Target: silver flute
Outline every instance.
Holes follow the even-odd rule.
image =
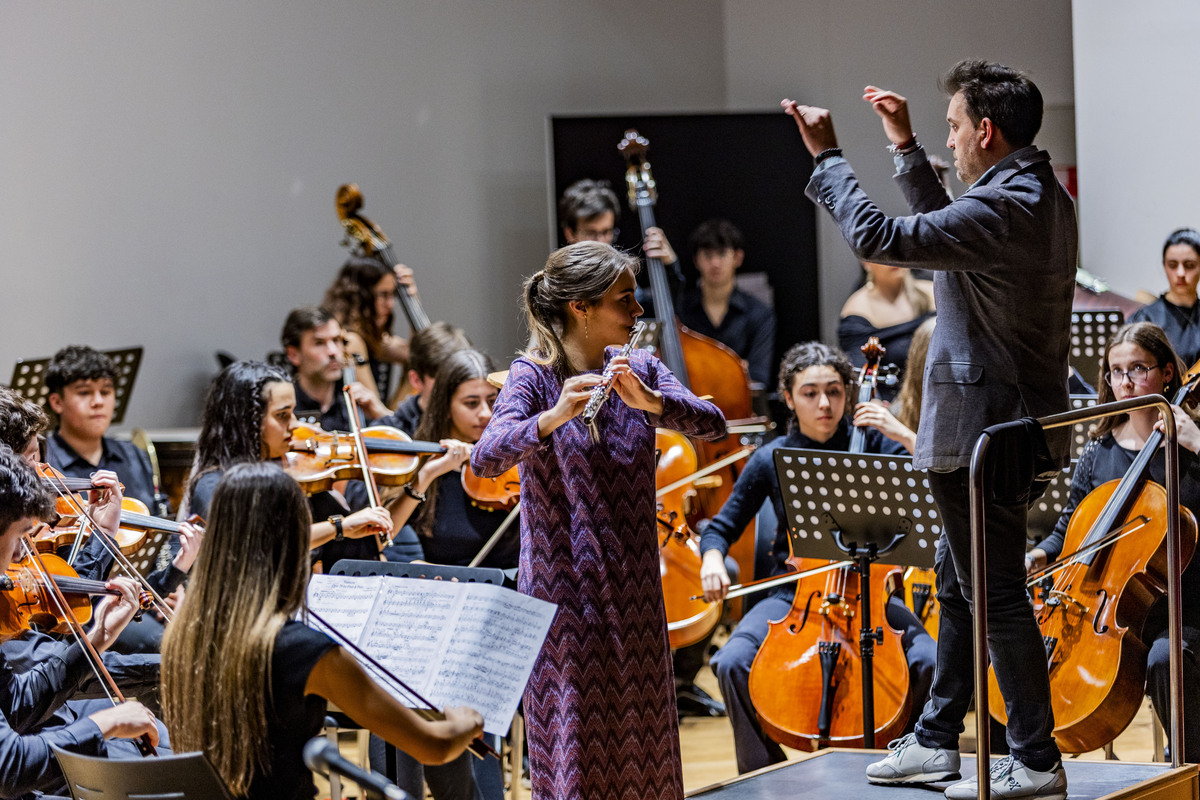
[[[613,371],[606,368],[601,377],[601,382],[594,387],[582,415],[584,423],[595,431],[595,419],[608,396],[615,376]],[[617,357],[627,357],[636,346],[647,326],[645,322],[639,320],[635,325],[629,340],[623,347]]]

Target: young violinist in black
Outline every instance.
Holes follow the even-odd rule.
[[[81,715],[63,707],[90,673],[80,643],[57,642],[43,635],[27,631],[20,641],[10,640],[0,647],[0,681],[6,688],[0,695],[0,797],[14,797],[34,791],[65,793],[60,771],[50,749],[51,744],[89,755],[105,755],[117,739],[131,739],[147,735],[156,746],[159,742],[159,731],[153,714],[137,700],[103,707]],[[5,444],[0,444],[0,571],[6,572],[19,553],[21,540],[31,534],[53,512],[54,499],[28,463]],[[136,583],[126,578],[116,578],[106,584],[119,594],[103,598],[93,610],[93,623],[86,635],[98,651],[104,651],[138,610]],[[119,513],[119,497],[114,478],[93,507],[98,522],[111,526]],[[0,426],[13,434],[12,417],[0,410]],[[133,746],[122,749],[113,747],[112,754],[134,755]],[[20,645],[15,652],[10,645]],[[7,605],[7,596],[0,603]]]
[[[185,490],[185,511],[206,517],[213,492],[222,474],[237,462],[282,459],[289,451],[292,430],[297,423],[294,416],[295,396],[293,384],[281,370],[261,362],[239,361],[229,366],[215,378],[206,396],[195,462]],[[333,491],[314,494],[311,498],[313,522],[310,534],[310,546],[315,549],[328,545],[314,555],[328,566],[340,558],[378,558],[379,550],[376,535],[393,531],[393,521],[384,508],[357,508],[338,493]]]
[[[853,426],[866,427],[865,453],[904,454],[913,441],[914,434],[876,403],[865,403],[852,410],[847,398],[854,383],[854,371],[846,355],[817,341],[792,346],[784,356],[779,371],[779,392],[793,413],[787,436],[758,449],[750,458],[725,505],[702,533],[700,547],[702,554],[701,580],[706,601],[723,599],[731,584],[723,557],[767,500],[773,504],[778,527],[771,553],[774,575],[793,571],[786,563],[790,553],[785,510],[775,469],[774,452],[781,447],[847,451]],[[768,621],[786,618],[797,589],[793,583],[771,591],[747,612],[724,645],[711,660],[732,726],[739,773],[744,773],[786,760],[781,746],[765,734],[758,722],[748,688],[751,665],[768,632]],[[902,631],[914,708],[914,723],[932,681],[936,644],[912,612],[894,595],[887,604],[888,624]]]
[[[1153,431],[1164,429],[1159,410],[1148,409],[1099,420],[1092,428],[1073,474],[1068,502],[1053,532],[1027,553],[1026,568],[1032,573],[1060,558],[1067,528],[1075,509],[1092,490],[1109,481],[1122,478]],[[1161,328],[1150,322],[1134,322],[1123,327],[1108,342],[1102,364],[1102,382],[1099,389],[1099,403],[1157,394],[1170,398],[1178,391],[1185,368]],[[1185,762],[1200,761],[1200,635],[1200,563],[1194,555],[1182,575]],[[1148,646],[1146,691],[1161,722],[1170,727],[1169,650],[1165,596],[1152,608],[1140,638]],[[1174,412],[1180,455],[1180,503],[1200,515],[1200,429],[1189,414],[1176,405]],[[1165,484],[1165,455],[1160,449],[1149,465],[1149,480]]]
[[[327,701],[423,762],[437,764],[457,757],[482,731],[482,717],[466,707],[446,708],[444,721],[427,721],[402,705],[366,673],[353,656],[327,636],[304,625],[305,595],[310,573],[308,553],[313,525],[305,497],[295,482],[273,463],[253,462],[233,465],[220,478],[211,495],[208,536],[180,612],[168,630],[163,652],[163,704],[169,731],[178,749],[203,751],[235,798],[309,800],[316,794],[312,776],[302,763],[302,746],[323,727]]]

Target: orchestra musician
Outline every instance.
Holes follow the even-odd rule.
[[[520,463],[522,517],[519,591],[559,604],[524,697],[533,793],[538,798],[683,798],[679,738],[662,592],[655,515],[655,426],[675,429],[695,438],[716,439],[726,435],[725,420],[716,406],[693,396],[652,354],[634,348],[627,357],[611,357],[610,346],[626,343],[642,310],[634,295],[638,261],[604,243],[580,242],[552,252],[544,268],[524,282],[524,307],[535,345],[514,362],[493,410],[493,418],[472,452],[471,467],[480,477],[494,477]],[[610,371],[612,394],[596,414],[596,436],[580,418],[604,369]]]
[[[779,447],[842,451],[849,449],[851,426],[867,427],[864,453],[899,454],[907,452],[904,442],[911,446],[915,436],[877,403],[864,403],[853,409],[847,399],[854,385],[854,369],[845,354],[817,341],[793,345],[781,360],[777,388],[792,413],[788,434],[756,450],[739,476],[729,499],[703,532],[700,545],[703,560],[701,579],[706,601],[722,600],[731,585],[723,558],[766,500],[773,504],[778,524],[771,550],[772,574],[791,573],[787,517],[775,470],[774,453]],[[766,735],[757,720],[748,689],[752,663],[767,634],[769,621],[786,618],[796,592],[795,583],[777,588],[748,611],[710,663],[718,678],[733,732],[739,774],[787,760],[781,746]],[[913,613],[894,595],[885,607],[890,627],[902,631],[914,708],[909,727],[914,724],[930,688],[935,660],[935,643]]]
[[[297,425],[294,415],[295,397],[293,384],[281,370],[261,362],[239,361],[228,366],[214,379],[206,395],[195,461],[185,489],[185,513],[195,513],[207,519],[212,496],[221,475],[237,462],[280,459],[288,452],[292,429]],[[378,558],[377,534],[391,532],[394,523],[385,508],[355,508],[339,492],[317,492],[310,498],[315,519],[310,530],[310,548],[323,548],[316,555],[328,567],[339,558]]]
[[[58,418],[57,428],[46,437],[46,462],[66,475],[85,479],[98,470],[110,470],[116,473],[124,487],[123,496],[139,499],[150,510],[156,509],[153,473],[148,455],[130,442],[120,441],[105,435],[112,422],[115,406],[116,367],[108,356],[88,346],[68,346],[55,353],[46,369],[45,378],[48,405]]]
[[[1031,573],[1060,558],[1068,524],[1083,498],[1099,485],[1122,478],[1153,431],[1164,429],[1158,409],[1143,409],[1136,412],[1100,419],[1093,427],[1073,473],[1068,501],[1053,531],[1026,555],[1026,567]],[[1098,403],[1156,394],[1174,397],[1186,369],[1161,328],[1151,322],[1137,322],[1125,325],[1106,343]],[[1183,629],[1184,719],[1185,762],[1194,763],[1200,759],[1200,670],[1197,664],[1197,651],[1200,646],[1200,567],[1194,556],[1182,574]],[[1165,596],[1151,610],[1140,637],[1148,646],[1146,691],[1160,720],[1167,724],[1170,719],[1169,647]],[[1173,406],[1180,454],[1180,502],[1195,513],[1200,509],[1200,430],[1192,416],[1178,406]],[[1150,479],[1165,486],[1165,457],[1161,448],[1150,463]]]
[[[888,218],[865,194],[839,147],[829,111],[784,100],[782,106],[794,119],[816,166],[805,194],[828,211],[860,261],[934,270],[939,319],[931,342],[914,467],[925,470],[944,524],[937,551],[937,589],[941,606],[937,668],[930,699],[914,733],[892,743],[888,757],[868,767],[867,778],[876,783],[923,782],[950,778],[959,774],[958,739],[973,691],[974,659],[970,597],[970,526],[967,470],[974,441],[989,425],[1066,411],[1070,318],[1078,240],[1073,202],[1055,177],[1048,154],[1032,146],[1042,119],[1042,94],[1024,74],[999,64],[966,60],[953,67],[941,84],[951,97],[947,114],[958,177],[971,188],[951,202],[912,131],[905,98],[870,85],[863,96],[881,118],[897,162],[897,180],[914,215]],[[1008,741],[1011,751],[991,772],[992,796],[1066,798],[1066,779],[1055,740],[1044,645],[1025,590],[1024,558],[1028,492],[1015,489],[1011,495],[992,496],[986,506],[987,610],[990,655],[1009,716]],[[1050,461],[1062,465],[1069,455],[1069,437],[1062,431],[1050,431]],[[979,788],[973,776],[946,789],[950,799],[976,797]],[[1016,464],[997,464],[997,474],[1014,473]]]
[[[932,281],[915,278],[906,268],[863,262],[867,282],[848,297],[841,310],[838,328],[839,347],[849,355],[855,367],[862,367],[866,357],[861,353],[860,344],[872,336],[876,336],[886,351],[881,364],[895,366],[898,378],[903,379],[913,336],[919,327],[936,313]],[[899,383],[895,389],[881,382],[878,389],[882,399],[890,403],[898,392]]]
[[[1191,364],[1200,358],[1200,305],[1197,301],[1200,281],[1200,232],[1190,228],[1181,228],[1172,232],[1164,242],[1162,256],[1163,269],[1168,281],[1168,290],[1152,303],[1137,310],[1129,318],[1130,322],[1145,321],[1154,323],[1164,330],[1172,346],[1186,364]]]
[[[287,359],[294,371],[293,381],[296,397],[295,413],[299,421],[317,425],[326,431],[349,431],[350,426],[343,397],[343,371],[345,360],[345,343],[340,323],[327,309],[316,305],[291,310],[281,331],[281,342]],[[351,395],[368,420],[385,416],[391,412],[375,394],[356,381],[351,384]]]
[[[163,703],[166,723],[177,748],[202,751],[235,797],[309,800],[316,795],[312,775],[302,763],[302,746],[323,727],[328,700],[359,722],[425,763],[438,764],[457,757],[482,732],[482,717],[471,708],[446,708],[444,721],[427,721],[408,709],[374,681],[344,648],[302,622],[309,572],[309,549],[313,526],[308,504],[297,483],[273,463],[247,462],[226,469],[211,493],[207,540],[179,613],[168,629],[163,652]]]
[[[357,361],[356,378],[386,406],[393,391],[391,376],[393,364],[405,364],[408,359],[408,341],[392,333],[397,284],[404,287],[411,296],[417,296],[411,270],[401,264],[391,271],[375,258],[353,256],[345,262],[331,286],[327,289],[322,306],[334,314],[344,331],[347,353]]]
[[[397,405],[395,412],[377,420],[375,424],[394,427],[414,437],[429,402],[440,366],[450,354],[458,350],[471,347],[471,343],[461,329],[442,321],[435,321],[426,328],[413,334],[409,342],[409,355],[407,381],[415,393]]]
[[[65,793],[65,786],[50,744],[88,755],[136,756],[134,745],[122,746],[123,741],[148,735],[153,744],[160,745],[160,733],[153,713],[138,701],[82,705],[70,700],[91,672],[80,643],[57,641],[31,630],[0,645],[0,681],[6,687],[0,698],[0,797],[16,797],[34,791]],[[16,454],[7,444],[0,444],[0,567],[5,573],[17,556],[22,538],[33,532],[54,511],[54,498],[25,458]],[[92,611],[93,623],[86,635],[96,650],[104,652],[139,609],[137,583],[121,576],[106,583],[120,594],[104,597]],[[121,497],[113,473],[107,473],[111,478],[92,507],[98,522],[115,531]],[[0,420],[7,424],[7,414],[0,413]]]

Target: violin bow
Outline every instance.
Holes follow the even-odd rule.
[[[67,622],[72,635],[81,648],[92,669],[114,706],[127,701],[125,697],[104,665],[100,654],[87,636],[58,585],[44,565],[39,554],[28,537],[24,536],[21,541],[24,550],[61,617]],[[155,756],[157,753],[147,733],[133,740],[139,752],[144,756]]]
[[[477,567],[496,545],[501,537],[512,524],[519,514],[521,505],[519,500],[500,525],[484,545],[478,554],[471,560],[467,566],[472,568]]]
[[[306,608],[304,614],[315,621],[330,635],[357,655],[382,677],[419,707],[413,710],[424,719],[434,721],[444,720],[445,716],[430,702],[366,652],[339,630],[321,617],[316,611]],[[479,759],[489,755],[499,758],[499,754],[489,745],[481,739],[475,739],[468,749]]]
[[[102,545],[114,558],[115,562],[127,576],[138,582],[151,597],[155,610],[167,620],[173,619],[174,614],[164,599],[149,583],[106,532],[95,521],[87,510],[65,486],[57,476],[43,476],[65,502],[69,504],[79,518],[87,523],[93,535],[98,536]],[[82,528],[67,562],[72,565],[82,538]]]
[[[350,433],[355,443],[359,465],[367,490],[369,503],[373,507],[381,506],[378,489],[373,475],[368,464],[366,447],[361,428],[358,424],[355,405],[349,385],[343,385],[343,399],[346,405],[351,429]],[[381,531],[378,536],[380,553],[386,547],[392,545],[392,537]]]

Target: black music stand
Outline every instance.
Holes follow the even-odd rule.
[[[117,425],[123,422],[143,354],[143,347],[138,346],[124,349],[103,351],[114,363],[117,375],[114,384],[115,399],[114,412],[112,423]],[[43,408],[47,407],[48,389],[45,383],[45,374],[51,357],[35,359],[18,359],[14,367],[13,375],[10,382],[10,388]]]
[[[888,562],[910,566],[933,567],[937,539],[941,532],[941,518],[923,473],[912,470],[911,457],[780,448],[774,452],[793,556],[839,561],[848,558],[856,561],[860,580],[860,655],[862,663],[863,748],[874,749],[873,655],[876,642],[882,641],[882,628],[875,629],[870,618],[870,564],[886,554]]]
[[[170,536],[169,532],[154,530],[148,530],[138,548],[128,558],[140,575],[148,575],[158,569],[164,568],[169,564],[171,556],[170,551],[166,546]]]
[[[1125,322],[1124,314],[1120,309],[1111,309],[1083,310],[1072,311],[1071,340],[1068,363],[1095,387],[1103,377],[1098,371],[1100,361],[1103,356],[1107,342]]]

